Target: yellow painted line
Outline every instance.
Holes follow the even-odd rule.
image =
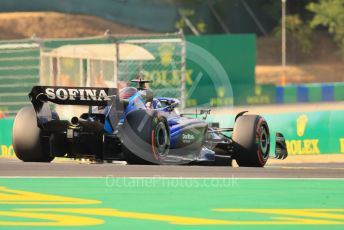
[[[270,214],[266,216],[266,220],[257,221],[243,220],[244,221],[201,218],[190,217],[170,215],[155,214],[149,213],[129,212],[106,208],[39,208],[35,209],[18,209],[19,211],[34,212],[57,212],[78,214],[102,216],[124,218],[164,222],[177,225],[344,225],[344,214],[333,214],[328,212],[344,212],[344,209],[265,209],[213,209],[213,211],[224,212],[244,212]],[[326,218],[328,219],[321,219]]]
[[[0,187],[0,204],[97,204],[101,203],[100,201],[96,200],[82,199],[78,198],[74,198],[62,196],[51,195],[26,191],[10,189],[5,187]]]
[[[71,208],[17,208],[10,210],[0,210],[0,216],[16,218],[21,218],[20,221],[4,221],[0,219],[0,226],[86,226],[99,225],[104,223],[103,217],[109,217],[162,222],[169,224],[178,225],[210,226],[215,225],[344,225],[344,208],[298,209],[282,209],[284,208],[265,209],[249,208],[251,209],[235,208],[215,208],[210,210],[214,212],[235,213],[247,213],[258,214],[262,214],[262,220],[250,220],[249,216],[245,215],[245,220],[232,219],[230,214],[227,219],[216,219],[197,217],[182,216],[165,214],[149,213],[126,211],[110,208],[91,208],[84,205],[96,204],[100,204],[101,201],[45,194],[19,190],[10,189],[6,187],[0,187],[0,204],[44,204],[44,207],[49,204],[55,205],[58,204],[66,205],[64,204],[82,205],[85,207]]]
[[[0,211],[0,216],[15,217],[26,218],[30,220],[34,219],[39,221],[21,221],[23,222],[15,221],[0,221],[0,226],[84,226],[104,224],[104,221],[100,219],[88,217],[76,216],[61,214],[41,213],[10,211]]]
[[[222,208],[218,209],[212,209],[213,211],[222,212],[236,213],[238,212],[259,213],[275,215],[281,215],[278,217],[273,217],[273,219],[286,220],[291,221],[286,224],[344,224],[344,209],[243,209]],[[306,219],[303,217],[311,218],[313,219]],[[292,218],[287,216],[294,216]],[[325,218],[328,219],[329,220],[325,220]]]

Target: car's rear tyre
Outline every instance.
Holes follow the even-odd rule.
[[[169,151],[170,143],[170,133],[167,119],[162,114],[157,111],[152,111],[138,110],[132,112],[127,115],[122,134],[123,145],[122,147],[125,158],[128,164],[163,164]]]
[[[266,163],[269,157],[270,145],[270,135],[268,126],[266,121],[261,116],[255,115],[244,115],[239,117],[235,123],[234,128],[232,139],[233,139],[234,143],[235,158],[238,165],[244,167],[263,167]]]
[[[25,162],[51,162],[55,157],[50,156],[48,151],[45,150],[42,144],[41,134],[41,130],[37,126],[37,118],[34,110],[31,106],[29,107],[25,107],[20,110],[15,117],[12,132],[12,140],[14,151],[17,157],[21,160]]]

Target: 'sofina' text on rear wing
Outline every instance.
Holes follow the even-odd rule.
[[[47,117],[51,116],[51,111],[49,106],[47,102],[50,102],[61,105],[74,105],[97,106],[111,106],[116,107],[118,104],[118,88],[109,88],[87,87],[67,87],[45,86],[34,86],[29,94],[29,97],[37,114],[37,118],[43,117]]]
[[[72,105],[101,105],[105,106],[109,104],[113,99],[115,99],[118,91],[117,88],[105,88],[83,87],[66,87],[44,86],[34,86],[29,94],[31,101],[34,105],[40,102],[42,103],[49,101],[53,103],[59,104]]]

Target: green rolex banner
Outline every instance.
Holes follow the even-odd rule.
[[[323,154],[340,153],[344,154],[344,129],[343,124],[344,110],[335,110],[333,111],[293,112],[287,113],[265,114],[262,115],[267,121],[269,125],[271,137],[271,148],[274,152],[275,132],[281,132],[285,137],[289,155],[306,155]],[[234,115],[214,115],[209,117],[210,121],[219,122],[221,127],[232,127],[234,123]]]
[[[281,132],[285,137],[289,155],[306,155],[323,154],[340,153],[344,154],[344,129],[343,124],[344,110],[335,110],[333,111],[299,112],[268,114],[262,114],[269,124],[271,137],[271,148],[274,152],[275,132]],[[0,157],[8,158],[15,157],[12,145],[12,133],[13,119],[0,119]],[[208,121],[219,122],[221,127],[232,127],[234,122],[234,115],[210,115]]]
[[[272,104],[276,103],[276,86],[271,84],[257,85],[250,85],[240,84],[238,85],[234,85],[233,87],[234,101],[235,105],[255,105],[268,104]]]
[[[0,157],[5,158],[11,158],[15,157],[15,156],[12,144],[12,130],[13,122],[14,120],[10,118],[5,118],[7,119],[0,119],[0,131],[1,129],[0,136]]]
[[[268,122],[271,122],[272,130],[281,130],[285,136],[287,141],[286,142],[288,150],[290,155],[304,155],[315,154],[338,153],[344,153],[344,132],[342,120],[344,115],[344,111],[320,111],[318,112],[311,112],[278,114],[266,116]]]

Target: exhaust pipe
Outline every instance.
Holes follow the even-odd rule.
[[[75,126],[79,125],[79,118],[75,116],[71,118],[71,124]]]
[[[93,121],[88,121],[78,117],[74,116],[75,117],[72,117],[70,122],[73,127],[81,130],[86,132],[97,133],[102,133],[104,128],[104,126],[102,123]]]

